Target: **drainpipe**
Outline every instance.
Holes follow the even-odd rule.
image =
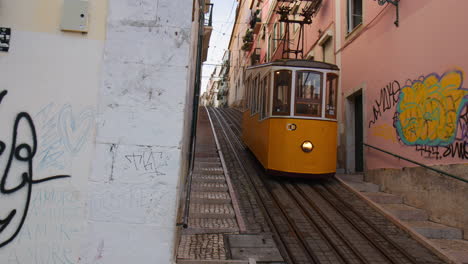
[[[186,180],[186,191],[185,189],[186,196],[184,212],[183,216],[183,220],[181,224],[183,228],[188,228],[188,223],[189,209],[191,194],[192,177],[194,166],[195,153],[196,143],[196,129],[198,117],[199,100],[200,94],[201,80],[202,54],[203,46],[204,24],[204,0],[199,0],[199,26],[198,30],[197,51],[196,58],[195,81],[192,113],[191,136],[190,142],[189,161],[189,171],[188,176]]]

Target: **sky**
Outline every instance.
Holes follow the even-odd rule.
[[[217,64],[221,64],[224,53],[228,48],[230,37],[235,19],[235,13],[237,5],[237,0],[210,0],[214,4],[213,9],[213,29],[209,45],[207,61],[203,64],[202,71],[202,75],[201,94],[205,91],[211,74],[215,68]]]

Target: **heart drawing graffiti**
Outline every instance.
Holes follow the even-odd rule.
[[[62,142],[65,147],[70,153],[75,154],[79,152],[85,143],[88,136],[93,126],[94,119],[92,110],[88,109],[81,112],[78,116],[74,116],[70,105],[65,105],[61,111],[59,116],[58,123],[58,129]]]

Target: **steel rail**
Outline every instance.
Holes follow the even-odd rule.
[[[287,248],[285,242],[282,237],[279,233],[278,228],[272,219],[270,212],[266,210],[266,206],[261,198],[260,194],[256,188],[254,183],[241,160],[232,142],[231,142],[225,127],[221,121],[220,114],[216,110],[212,109],[213,112],[220,125],[222,131],[228,144],[231,149],[234,156],[237,161],[242,172],[246,177],[249,181],[255,192],[257,200],[260,201],[261,208],[265,215],[270,227],[271,227],[275,234],[275,241],[279,244],[279,248],[282,250],[282,254],[283,258],[285,258],[288,263],[297,263],[297,260],[294,260],[289,248]],[[238,138],[231,129],[231,134],[234,135],[234,138],[237,142]],[[313,263],[318,263],[317,261]]]
[[[293,189],[292,185],[284,186],[287,184],[280,183],[280,185],[293,199],[298,208],[300,208],[304,214],[309,220],[309,221],[321,235],[325,241],[335,252],[340,258],[340,259],[346,263],[352,263],[344,255],[341,251],[338,246],[329,235],[323,229],[319,227],[318,221],[314,218],[310,212],[310,209],[307,209],[304,204],[300,202],[300,198],[304,199],[318,214],[322,220],[328,224],[328,225],[339,238],[341,238],[344,243],[355,253],[357,252],[351,245],[351,244],[342,234],[320,210],[317,210],[317,208],[311,205],[304,195],[301,194],[302,197],[298,198],[298,193],[295,193],[289,189],[292,187]],[[355,255],[360,258],[363,263],[369,263],[358,254]]]
[[[350,248],[355,255],[361,262],[366,263],[370,263],[361,253],[355,246],[338,228],[329,217],[325,214],[321,208],[311,201],[310,197],[307,196],[302,189],[301,189],[294,183],[290,183],[291,187],[296,190],[296,195],[288,188],[289,193],[299,202],[298,203],[311,221],[316,221],[310,213],[306,209],[304,205],[298,201],[297,197],[300,193],[300,195],[313,210],[315,210],[317,213],[332,229],[338,237],[340,237],[345,244]],[[327,239],[331,241],[331,237],[330,239],[326,234]],[[324,232],[321,230],[322,234]]]
[[[333,190],[325,185],[322,185],[323,189],[327,190],[330,193],[336,198],[343,204],[342,208],[349,210],[362,220],[372,229],[374,230],[374,233],[380,236],[388,242],[411,262],[414,263],[419,263],[416,259],[407,252],[400,246],[391,239],[384,233],[379,232],[379,228],[377,227],[360,213],[354,209],[352,205],[346,201]],[[344,217],[358,230],[366,237],[367,237],[372,244],[384,254],[391,262],[396,264],[400,264],[402,262],[399,260],[394,260],[389,254],[387,249],[372,239],[368,238],[368,234],[363,231],[361,227],[357,226],[355,222],[351,220],[349,215],[345,214],[344,211],[339,209],[337,203],[332,201],[324,195],[324,192],[316,188],[318,193],[334,207]]]
[[[460,177],[443,171],[426,165],[409,159],[401,156],[382,149],[368,144],[367,143],[363,143],[363,145],[370,148],[375,149],[382,152],[387,154],[409,162],[425,168],[436,172],[441,174],[455,179],[463,182],[468,183],[468,179],[465,179]]]
[[[234,126],[237,132],[241,133],[241,125],[240,121],[236,119],[234,115],[235,115],[233,111],[236,111],[233,109],[231,110],[226,110],[224,111],[229,118],[235,126]]]

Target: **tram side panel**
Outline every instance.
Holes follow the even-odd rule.
[[[264,168],[268,168],[268,159],[270,136],[270,124],[269,119],[261,121],[258,120],[258,113],[250,117],[250,111],[243,112],[243,131],[242,136],[244,142],[247,146],[254,154],[263,166]]]

